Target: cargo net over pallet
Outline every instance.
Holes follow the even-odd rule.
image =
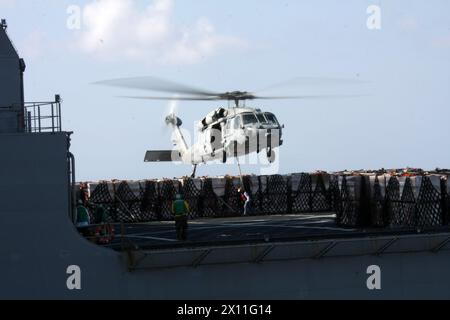
[[[381,175],[333,176],[330,185],[331,202],[337,217],[337,223],[344,227],[372,227],[407,228],[432,228],[449,225],[449,191],[448,176],[433,175],[415,176],[395,176],[385,174]]]
[[[251,215],[314,214],[332,212],[336,213],[338,225],[343,227],[400,228],[424,228],[448,225],[450,216],[450,184],[446,175],[425,175],[408,177],[383,174],[379,175],[373,174],[304,174],[261,176],[244,176],[243,185],[252,199]],[[80,184],[79,189],[87,189],[85,193],[89,194],[89,205],[93,207],[101,205],[108,209],[112,219],[116,222],[133,223],[173,220],[172,204],[176,194],[182,194],[190,208],[189,219],[207,218],[234,217],[242,216],[244,204],[238,191],[241,186],[241,179],[234,177],[187,179],[178,180],[118,181]]]

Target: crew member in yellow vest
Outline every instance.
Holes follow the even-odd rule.
[[[175,222],[176,226],[177,238],[179,241],[183,241],[187,240],[188,219],[188,215],[190,210],[188,203],[184,200],[181,194],[177,194],[176,199],[173,203],[172,208],[172,212],[175,217]]]

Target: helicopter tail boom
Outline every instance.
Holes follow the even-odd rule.
[[[182,132],[180,126],[182,125],[182,121],[173,113],[166,117],[165,121],[168,126],[173,129],[172,141],[174,145],[174,150],[169,151],[167,150],[147,151],[144,161],[147,162],[186,162],[186,157],[189,153],[189,150]]]
[[[180,161],[181,158],[179,152],[175,151],[165,150],[162,151],[160,150],[158,151],[147,151],[144,161],[147,162],[175,162]]]

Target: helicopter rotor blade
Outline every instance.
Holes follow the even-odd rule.
[[[242,97],[236,97],[235,99],[240,101],[243,100],[315,100],[338,99],[348,99],[364,97],[370,96],[368,94],[354,95],[311,95],[289,96],[257,96],[250,94],[248,94]],[[174,101],[172,102],[181,101],[215,101],[226,100],[230,101],[235,100],[231,97],[191,97],[160,97],[138,96],[118,96],[121,98],[134,99],[143,100],[166,101]]]
[[[293,96],[256,96],[251,100],[315,100],[336,99],[348,99],[364,97],[371,96],[366,94],[361,94],[363,95],[315,95]]]
[[[220,94],[205,90],[174,82],[153,77],[137,77],[133,78],[125,78],[102,81],[93,84],[132,89],[137,89],[142,90],[164,92],[168,93],[183,94],[199,96],[216,96],[220,95]]]
[[[256,91],[257,92],[263,92],[270,91],[276,89],[281,89],[298,86],[330,86],[353,85],[359,85],[368,84],[371,82],[358,79],[331,78],[311,77],[297,77],[286,81],[280,82],[276,84],[272,85]]]
[[[320,95],[315,96],[311,95],[291,96],[259,96],[253,93],[245,91],[238,91],[218,93],[189,86],[153,77],[137,77],[133,78],[126,78],[97,82],[94,84],[132,89],[136,89],[150,91],[156,91],[175,94],[175,97],[149,96],[124,96],[124,98],[128,98],[144,100],[177,101],[217,101],[221,100],[228,101],[235,101],[238,106],[238,101],[263,99],[264,100],[294,100],[317,99],[350,98],[360,97],[361,95],[356,96],[334,95]],[[310,77],[298,77],[266,88],[256,92],[262,92],[285,87],[299,85],[307,86],[308,85],[338,85],[363,84],[368,82],[357,79],[324,78]]]
[[[120,98],[134,99],[145,100],[167,101],[212,101],[223,100],[218,97],[175,97],[177,98],[171,97],[160,97],[140,96],[117,96]]]

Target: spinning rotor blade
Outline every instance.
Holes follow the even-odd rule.
[[[168,101],[212,101],[223,100],[217,97],[175,97],[177,98],[171,97],[159,97],[139,96],[118,96],[121,98],[136,99],[143,100],[147,100]]]
[[[313,100],[332,99],[346,99],[353,98],[366,97],[370,95],[306,95],[304,96],[275,96],[271,97],[257,96],[254,97],[254,100]]]
[[[361,97],[361,95],[311,95],[289,96],[259,96],[253,93],[245,91],[236,91],[220,93],[204,90],[173,82],[152,77],[139,77],[135,78],[126,78],[97,82],[96,84],[133,89],[137,89],[151,91],[157,91],[174,94],[176,95],[171,97],[157,96],[123,96],[123,98],[127,98],[145,100],[174,101],[234,101],[238,107],[239,101],[252,100],[289,100],[287,99],[295,100],[318,99],[350,98]],[[324,85],[353,84],[363,84],[368,82],[351,79],[325,78],[303,77],[299,77],[271,86],[261,91],[268,91],[273,89],[296,85]]]
[[[153,77],[138,77],[134,78],[126,78],[96,82],[95,84],[132,89],[165,92],[169,93],[182,94],[201,96],[215,96],[220,95],[210,91],[192,87],[185,85]]]
[[[290,87],[299,86],[321,86],[334,85],[332,86],[341,85],[357,85],[368,84],[369,82],[361,80],[355,79],[331,78],[309,77],[297,77],[292,79],[278,83],[257,91],[258,92],[262,92]]]
[[[293,96],[260,96],[248,95],[244,98],[237,98],[237,100],[310,100],[333,99],[347,99],[352,98],[365,97],[369,95],[315,95]],[[175,98],[171,97],[157,97],[135,96],[119,96],[122,98],[145,100],[171,101],[212,101],[227,100],[232,101],[235,100],[231,97],[179,97]]]

